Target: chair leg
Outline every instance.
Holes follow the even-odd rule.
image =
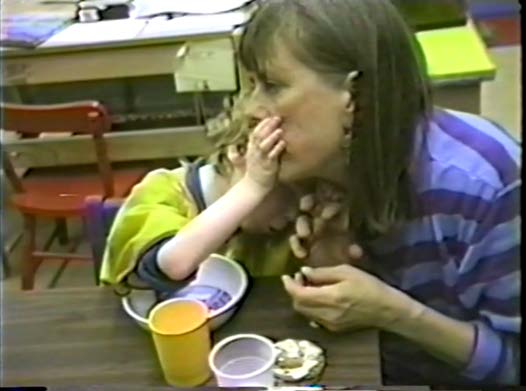
[[[2,252],[2,278],[6,278],[10,277],[11,273],[11,267],[9,263],[8,253],[7,252],[4,246],[3,245]]]
[[[56,220],[57,232],[57,236],[59,244],[63,246],[68,244],[69,240],[68,234],[67,221],[65,218],[57,218]]]
[[[34,257],[33,253],[34,253],[36,246],[36,218],[33,216],[24,215],[24,234],[26,241],[25,253],[22,262],[22,290],[32,290],[34,287],[34,281],[36,272],[42,262],[41,258]]]
[[[55,288],[59,280],[69,263],[69,259],[63,259],[59,268],[55,274],[54,275],[51,281],[48,285],[48,288]]]
[[[82,218],[82,227],[83,237],[88,239],[90,243],[91,251],[90,251],[93,262],[93,266],[94,276],[95,285],[99,285],[100,281],[99,274],[100,276],[101,262],[102,260],[95,254],[94,250],[95,242],[96,238],[92,237],[89,230],[89,226],[87,218],[84,215]]]

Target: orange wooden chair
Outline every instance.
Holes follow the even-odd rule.
[[[31,170],[27,175],[19,178],[7,153],[2,153],[3,157],[4,171],[14,190],[11,202],[24,216],[24,234],[27,244],[22,266],[22,289],[33,289],[35,274],[44,259],[55,258],[62,259],[66,264],[70,260],[92,260],[91,256],[72,253],[79,244],[73,242],[66,253],[53,253],[48,251],[54,240],[58,238],[62,245],[68,243],[66,219],[74,217],[84,217],[84,201],[87,195],[99,195],[103,197],[125,197],[130,190],[145,174],[148,169],[144,167],[136,167],[121,169],[112,168],[107,152],[104,133],[110,130],[111,124],[110,118],[104,106],[96,101],[84,101],[64,104],[38,105],[1,104],[2,118],[2,129],[19,132],[23,137],[35,137],[42,133],[73,132],[77,134],[91,135],[97,159],[97,166],[90,169],[76,167]],[[50,218],[56,221],[55,229],[41,251],[36,250],[36,217]]]

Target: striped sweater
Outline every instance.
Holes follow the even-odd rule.
[[[480,116],[448,110],[436,109],[426,135],[419,134],[415,148],[414,162],[414,180],[417,192],[417,212],[414,218],[373,242],[369,250],[379,266],[376,272],[385,280],[428,306],[449,316],[472,323],[475,327],[476,337],[469,363],[463,370],[463,375],[484,383],[518,384],[520,352],[519,341],[521,321],[520,308],[520,236],[521,146],[498,126]]]

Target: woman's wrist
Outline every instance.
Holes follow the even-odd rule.
[[[403,336],[410,334],[414,324],[419,322],[426,310],[425,306],[412,298],[405,293],[393,287],[386,285],[386,290],[383,298],[384,304],[384,308],[379,312],[381,317],[379,327],[385,331],[391,332]]]
[[[389,287],[392,291],[386,296],[387,307],[381,326],[383,330],[399,335],[418,344],[437,358],[456,366],[461,367],[468,362],[474,342],[475,334],[473,325],[449,317],[421,303],[395,288]]]

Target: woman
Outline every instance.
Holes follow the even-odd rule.
[[[303,270],[310,284],[285,276],[282,281],[297,310],[330,330],[341,331],[367,327],[381,328],[384,377],[385,383],[466,385],[473,384],[518,384],[520,322],[519,303],[520,281],[520,147],[494,124],[478,116],[432,107],[422,52],[394,6],[387,0],[266,0],[249,23],[240,42],[240,59],[254,83],[249,114],[256,120],[279,116],[285,148],[280,160],[278,178],[283,183],[299,184],[310,178],[328,180],[343,190],[348,220],[332,231],[353,232],[367,256],[367,272],[350,265]],[[304,257],[317,240],[309,221],[309,207],[290,242],[298,257]]]

